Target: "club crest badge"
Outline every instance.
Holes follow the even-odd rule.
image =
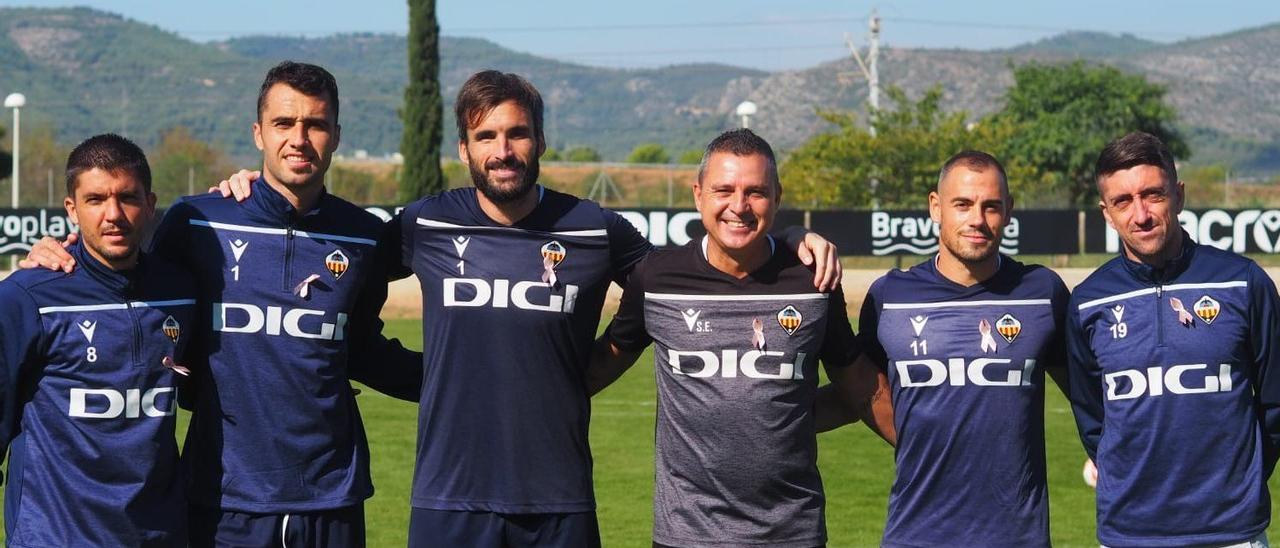
[[[1021,322],[1010,314],[1006,313],[996,321],[996,330],[1008,343],[1012,343],[1019,336],[1021,329]]]
[[[1193,309],[1196,316],[1207,324],[1212,324],[1215,319],[1219,316],[1221,310],[1220,303],[1209,296],[1203,296],[1194,304]]]
[[[552,267],[558,266],[563,261],[566,256],[566,250],[558,241],[550,241],[542,246],[540,250],[541,254],[545,261],[549,261]]]
[[[170,315],[164,321],[162,325],[162,330],[165,335],[171,339],[171,341],[176,342],[180,335],[180,324],[174,317]]]
[[[349,258],[340,250],[336,250],[325,258],[325,265],[327,269],[336,279],[340,279],[349,267]]]
[[[789,305],[777,313],[777,320],[779,324],[789,336],[793,334],[801,324],[803,319],[801,313],[791,305]]]

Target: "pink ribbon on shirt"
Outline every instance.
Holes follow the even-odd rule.
[[[556,265],[555,261],[553,261],[551,257],[544,255],[543,268],[544,269],[541,278],[544,283],[548,283],[552,286],[555,286],[557,282],[557,278],[554,269]]]
[[[1193,322],[1193,318],[1185,308],[1181,300],[1175,297],[1171,297],[1169,300],[1171,308],[1177,313],[1179,322],[1185,326],[1190,326]]]
[[[764,351],[766,346],[763,330],[763,322],[758,318],[754,318],[752,321],[753,336],[752,337],[752,345],[761,351]]]
[[[321,277],[317,274],[312,274],[306,278],[294,288],[294,293],[303,299],[307,299],[309,295],[309,285]]]
[[[994,352],[997,350],[997,346],[992,334],[991,324],[986,319],[982,319],[979,324],[979,330],[982,336],[981,344],[981,348],[984,353],[989,352]]]
[[[162,357],[162,365],[178,374],[185,376],[190,376],[190,370],[183,366],[179,365],[169,356]]]

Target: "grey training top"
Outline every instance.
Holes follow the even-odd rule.
[[[826,542],[822,483],[816,465],[817,454],[813,407],[817,385],[819,357],[828,367],[849,365],[859,354],[840,291],[818,294],[812,285],[813,273],[791,253],[778,249],[767,264],[741,281],[712,268],[696,243],[650,255],[633,273],[608,333],[617,347],[634,351],[654,341],[658,393],[654,517],[654,542],[675,546],[743,546],[812,547]]]

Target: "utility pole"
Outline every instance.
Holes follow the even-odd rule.
[[[868,107],[873,112],[878,111],[879,103],[880,87],[878,69],[878,61],[881,26],[877,11],[873,9],[868,19],[868,38],[869,46],[865,60],[847,33],[845,35],[845,42],[851,53],[868,82]],[[872,136],[875,136],[875,127],[870,125],[869,130]]]
[[[868,82],[868,131],[872,139],[876,137],[875,117],[879,111],[879,101],[880,89],[878,69],[879,46],[881,26],[877,11],[873,9],[868,19],[868,39],[869,45],[865,61],[859,50],[847,33],[845,35],[845,42],[851,53]],[[879,207],[878,193],[879,179],[873,176],[869,182],[871,196],[872,208],[878,211]]]

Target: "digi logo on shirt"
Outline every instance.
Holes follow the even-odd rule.
[[[966,385],[998,387],[1003,386],[1031,386],[1036,359],[1026,359],[1020,368],[1011,359],[1001,358],[977,358],[966,363],[965,358],[953,357],[944,362],[936,359],[902,360],[895,362],[896,369],[900,385],[904,388],[931,387],[947,384],[951,386],[962,386]]]
[[[240,303],[214,303],[212,309],[212,327],[214,331],[233,333],[259,333],[264,331],[269,335],[279,335],[283,333],[298,338],[342,341],[344,337],[348,316],[344,313],[338,313],[334,322],[316,321],[316,319],[323,320],[325,312],[320,310],[304,309],[286,309],[276,306],[269,306],[264,309],[255,305]],[[304,318],[314,318],[304,322]]]
[[[478,278],[443,278],[443,306],[448,307],[477,307],[490,306],[494,308],[503,308],[514,307],[518,309],[573,314],[580,288],[575,285],[564,285],[563,295],[557,295],[554,291],[553,284],[548,282],[522,281],[515,282],[505,279],[496,279],[491,282]]]
[[[728,349],[722,351],[719,355],[711,351],[680,351],[668,348],[667,360],[674,374],[698,378],[712,377],[717,375],[726,378],[741,376],[749,378],[788,380],[804,380],[803,369],[806,353],[798,352],[792,362],[782,361],[787,359],[784,352],[751,350],[739,355],[738,350]],[[770,358],[765,362],[779,362],[762,370],[761,358]]]
[[[168,400],[167,406],[157,405],[157,400],[161,395],[174,393],[174,387],[155,387],[144,391],[136,388],[127,389],[123,392],[109,388],[92,389],[84,388],[74,388],[70,389],[69,408],[69,416],[78,418],[111,419],[123,416],[127,418],[139,418],[143,416],[155,418],[174,415],[175,411],[171,396]]]
[[[1171,394],[1196,394],[1230,392],[1233,387],[1230,364],[1221,364],[1215,376],[1207,364],[1190,364],[1186,365],[1176,365],[1166,368],[1157,366],[1148,368],[1144,371],[1135,369],[1104,374],[1107,400],[1120,400],[1133,399],[1145,395],[1160,396],[1167,392]],[[1183,376],[1189,376],[1192,383],[1200,386],[1186,386]],[[1200,374],[1186,375],[1194,371]]]

